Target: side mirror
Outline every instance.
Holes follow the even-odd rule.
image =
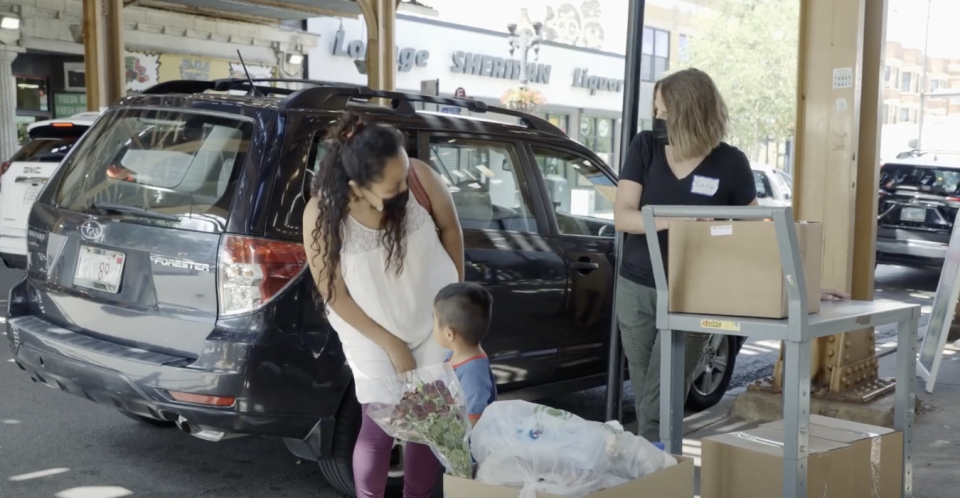
[[[912,149],[916,149],[918,144],[918,139],[912,139],[908,141],[908,147],[910,147]]]

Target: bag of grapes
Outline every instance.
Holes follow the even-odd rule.
[[[367,415],[373,420],[389,435],[400,440],[428,445],[450,474],[457,477],[473,479],[473,468],[469,445],[469,433],[472,426],[467,416],[466,399],[452,366],[447,362],[425,367],[391,377],[364,380],[364,382],[376,382],[379,400],[368,404]]]

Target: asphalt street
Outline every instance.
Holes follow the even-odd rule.
[[[0,337],[0,498],[100,498],[139,497],[162,498],[201,497],[210,498],[341,497],[326,485],[313,462],[301,462],[289,454],[281,441],[263,438],[240,438],[217,443],[204,442],[172,429],[157,429],[134,421],[109,408],[33,383],[12,361],[5,337]],[[928,313],[940,272],[880,266],[877,273],[877,298],[920,303]],[[747,343],[736,364],[733,388],[772,373],[778,345],[760,340]],[[596,389],[541,401],[597,420],[603,415],[604,389]],[[6,310],[7,291],[21,276],[20,272],[0,268],[0,314]],[[878,331],[878,348],[892,347],[893,329],[885,328]],[[627,385],[624,406],[632,406],[632,393]]]

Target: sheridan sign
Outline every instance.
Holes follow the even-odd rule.
[[[477,76],[513,80],[520,80],[522,62],[518,60],[499,57],[482,54],[457,51],[451,57],[452,64],[450,71],[457,74],[468,74]],[[528,63],[527,68],[527,77],[530,83],[549,84],[552,70],[552,66],[548,64]]]

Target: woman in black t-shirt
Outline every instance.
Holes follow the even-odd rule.
[[[660,346],[656,320],[656,290],[641,208],[646,205],[757,206],[755,182],[750,162],[742,151],[721,141],[727,132],[728,112],[723,99],[711,78],[699,69],[687,69],[671,75],[656,83],[655,91],[653,131],[639,132],[629,147],[620,175],[615,204],[615,223],[617,230],[625,233],[623,253],[616,294],[617,316],[636,400],[638,434],[651,441],[659,441]],[[709,334],[685,333],[685,375],[689,389]],[[668,219],[658,218],[656,224],[658,241],[665,263],[667,258],[667,235]],[[825,291],[823,299],[845,299],[847,295],[834,291]]]

